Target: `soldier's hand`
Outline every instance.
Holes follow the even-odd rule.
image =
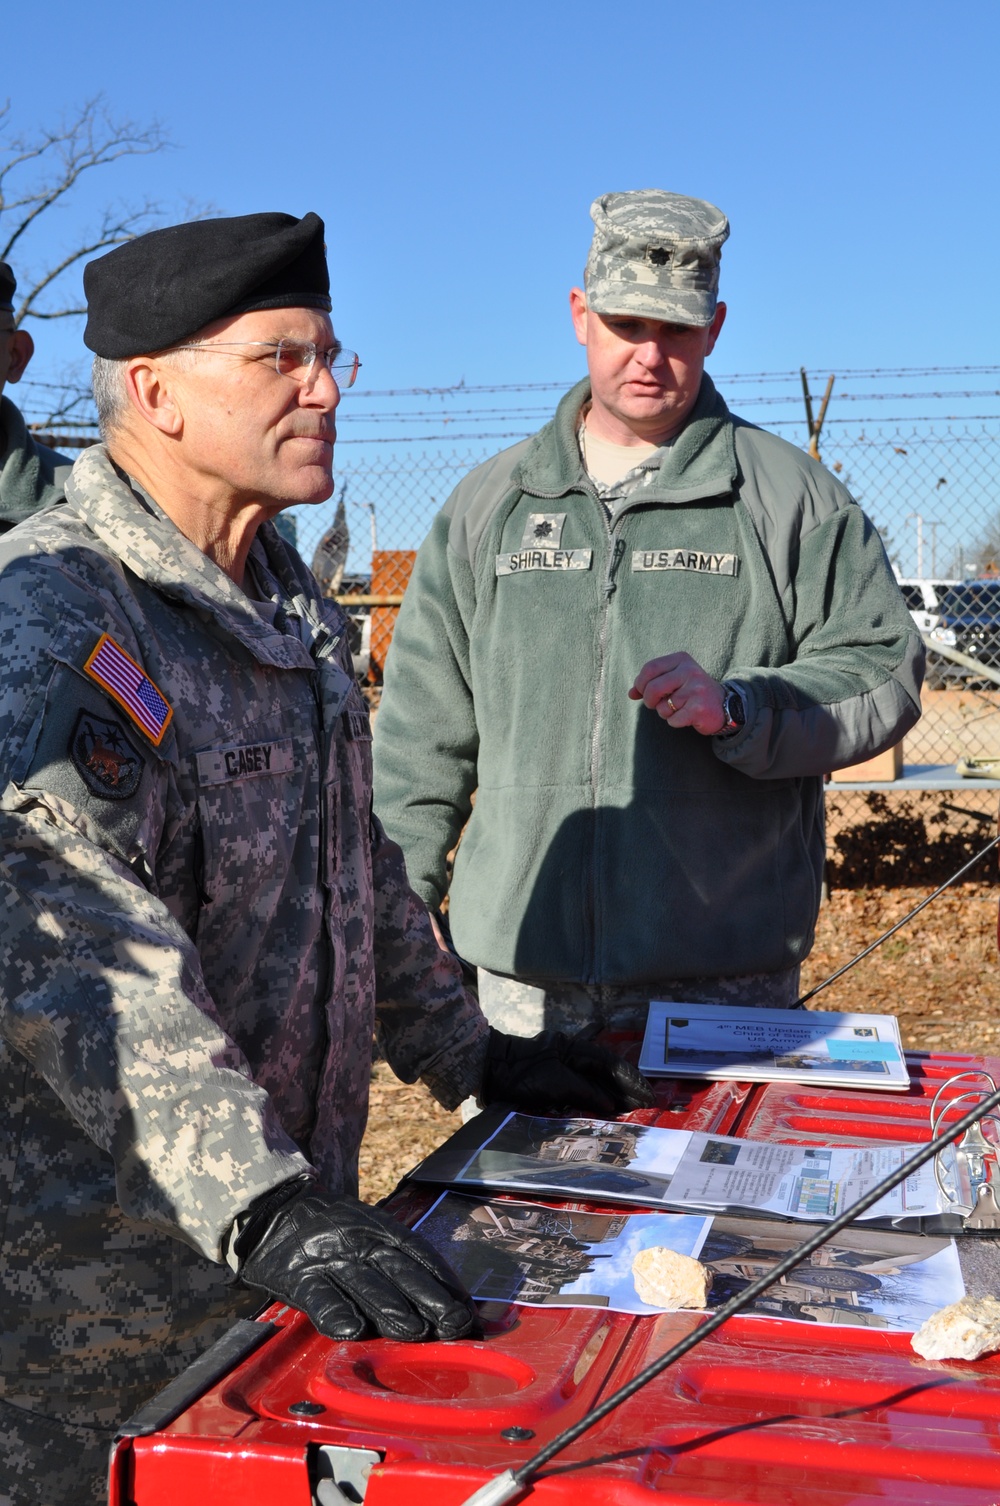
[[[488,1050],[480,1099],[483,1105],[504,1104],[526,1111],[564,1110],[607,1119],[623,1112],[652,1106],[655,1098],[647,1082],[636,1069],[612,1051],[592,1041],[558,1032],[543,1032],[531,1039],[505,1035],[491,1027]]]
[[[713,678],[687,653],[674,653],[647,662],[640,670],[628,694],[631,699],[641,700],[674,728],[691,727],[701,735],[710,736],[719,732],[725,724],[725,691],[721,683]]]
[[[252,1212],[234,1246],[240,1280],[304,1312],[319,1332],[334,1340],[354,1340],[371,1333],[396,1340],[457,1339],[479,1331],[478,1317],[462,1284],[427,1242],[383,1212],[348,1196],[334,1198],[307,1184],[294,1191],[275,1211],[265,1195],[259,1215]]]

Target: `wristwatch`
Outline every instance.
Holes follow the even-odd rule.
[[[724,693],[723,709],[725,721],[717,736],[732,737],[746,725],[746,703],[742,692],[739,687],[728,682],[723,682],[722,686]]]

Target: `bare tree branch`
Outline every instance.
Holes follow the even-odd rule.
[[[51,320],[86,315],[87,309],[85,305],[77,307],[67,307],[45,312],[31,310],[31,318],[43,320]]]
[[[34,135],[3,138],[10,125],[10,102],[0,108],[0,260],[9,260],[15,248],[22,259],[30,241],[36,242],[42,216],[78,189],[84,176],[97,168],[108,167],[125,158],[153,154],[167,149],[171,145],[158,121],[142,127],[130,120],[113,120],[102,95],[96,95],[55,127],[44,128]],[[27,273],[23,259],[18,269],[24,287],[14,319],[18,325],[28,316],[50,319],[79,314],[77,297],[54,309],[39,307],[40,297],[84,258],[122,243],[151,227],[163,213],[159,203],[148,201],[140,205],[105,210],[101,226],[82,235],[80,244],[55,256],[45,255],[41,269]]]
[[[131,239],[140,232],[144,222],[158,213],[158,206],[150,204],[117,222],[106,219],[96,239],[75,249],[58,262],[28,289],[15,312],[14,323],[19,326],[27,316],[52,319],[86,312],[85,308],[43,311],[36,306],[37,299],[46,289],[74,264],[98,252]]]
[[[151,198],[137,203],[110,200],[89,224],[80,223],[58,243],[54,234],[56,224],[72,223],[69,211],[96,168],[111,168],[129,158],[151,155],[171,148],[168,137],[158,121],[145,125],[112,117],[103,96],[98,94],[64,116],[58,123],[15,136],[10,103],[0,102],[0,260],[16,260],[18,304],[14,316],[16,326],[28,318],[51,321],[84,315],[78,271],[84,261],[140,235],[165,219],[165,206]],[[31,403],[33,427],[49,431],[59,425],[91,426],[94,422],[93,399],[83,367],[63,371],[55,381],[25,381],[22,388]],[[218,212],[214,206],[187,203],[175,209],[177,219],[205,218]]]
[[[33,422],[32,429],[47,431],[70,422],[90,422],[90,413],[84,411],[92,405],[92,398],[89,392],[73,392],[69,391],[62,402],[49,406],[45,416]]]
[[[45,130],[37,141],[31,142],[20,136],[11,142],[6,161],[0,164],[0,215],[13,209],[22,210],[0,251],[0,259],[7,259],[12,249],[29,230],[39,216],[75,188],[83,174],[97,167],[108,165],[126,156],[145,155],[165,149],[168,142],[158,122],[141,129],[130,121],[114,122],[108,114],[102,96],[96,96],[82,106],[78,113],[57,131]],[[48,154],[55,161],[41,182],[18,200],[8,203],[3,194],[4,186],[11,173],[29,161],[39,161]]]
[[[96,424],[92,393],[87,370],[87,361],[79,360],[67,364],[49,380],[35,380],[28,376],[19,385],[17,397],[30,429],[50,433],[55,427],[68,425],[91,430]]]

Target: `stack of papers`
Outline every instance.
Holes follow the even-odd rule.
[[[840,1146],[799,1145],[759,1141],[618,1121],[533,1117],[497,1109],[478,1116],[410,1173],[415,1180],[466,1187],[586,1198],[599,1203],[620,1203],[685,1210],[745,1211],[772,1217],[829,1223],[916,1152],[917,1145]],[[924,1230],[928,1218],[941,1230],[961,1223],[939,1189],[931,1164],[927,1163],[861,1215],[861,1219]]]
[[[717,1307],[768,1271],[815,1230],[845,1212],[914,1154],[917,1145],[795,1145],[621,1121],[526,1116],[496,1108],[469,1122],[411,1174],[415,1180],[449,1185],[418,1225],[478,1299],[530,1304],[600,1306],[638,1314],[660,1311],[650,1303],[671,1299],[648,1275],[667,1261],[661,1250],[693,1256],[712,1272],[709,1307]],[[949,1202],[929,1162],[881,1199],[806,1262],[760,1296],[747,1314],[786,1320],[913,1331],[935,1310],[965,1294],[956,1247],[946,1234],[963,1230],[963,1204]],[[647,1075],[791,1082],[904,1091],[910,1082],[896,1022],[892,1017],[653,1002],[638,1064]],[[975,1192],[961,1185],[961,1166],[950,1147],[941,1153],[943,1183],[972,1207]],[[523,1200],[524,1194],[588,1202],[560,1208]]]
[[[749,1008],[716,1004],[683,1004],[654,1001],[650,1007],[639,1063],[640,1070],[650,1076],[692,1076],[715,1079],[794,1081],[855,1088],[905,1090],[910,1084],[896,1020],[891,1016]]]

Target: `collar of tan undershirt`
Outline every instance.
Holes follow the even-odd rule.
[[[595,436],[587,426],[585,410],[581,417],[579,429],[579,440],[583,462],[589,476],[602,487],[607,488],[614,486],[651,455],[663,446],[641,441],[633,445],[620,445]]]

